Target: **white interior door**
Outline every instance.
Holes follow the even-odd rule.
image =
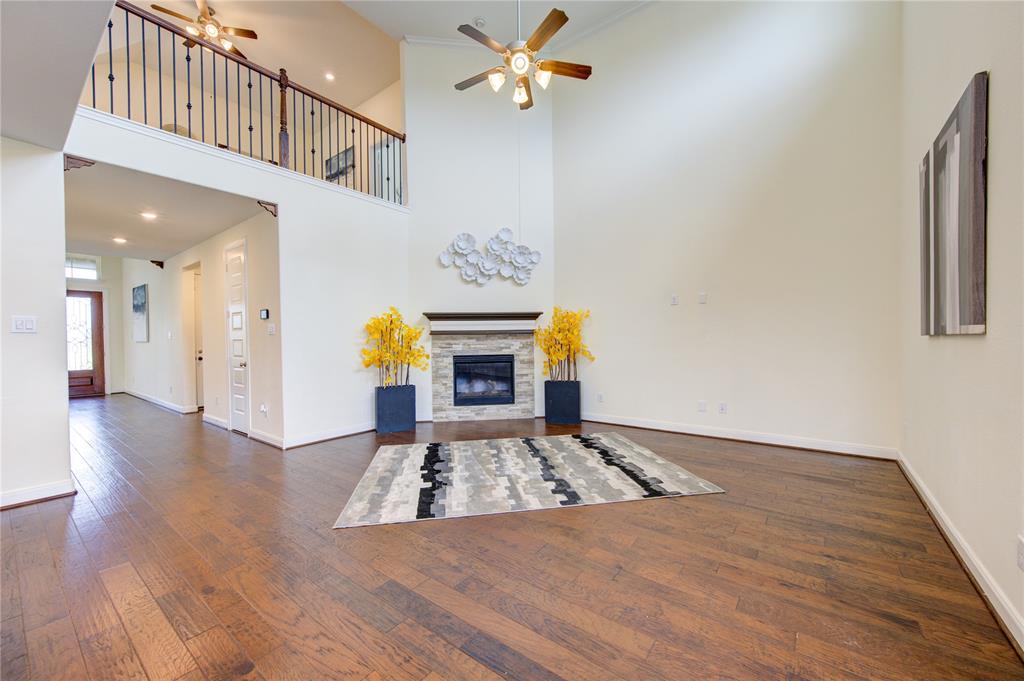
[[[228,326],[229,384],[229,428],[247,434],[250,428],[248,350],[246,308],[247,293],[245,243],[236,244],[225,250]]]
[[[203,388],[204,384],[203,367],[203,342],[201,274],[197,271],[194,275],[194,341],[196,354],[195,359],[197,407],[204,408]]]

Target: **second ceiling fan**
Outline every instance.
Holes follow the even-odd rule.
[[[536,59],[538,53],[569,19],[562,10],[552,9],[547,16],[526,41],[521,40],[521,3],[517,3],[517,40],[504,45],[469,24],[459,25],[458,30],[501,56],[505,66],[498,66],[471,77],[455,85],[455,89],[461,91],[487,80],[496,93],[500,90],[506,79],[506,71],[510,70],[515,77],[515,88],[513,99],[522,111],[534,105],[529,74],[531,65],[534,69],[534,78],[544,90],[548,87],[552,74],[586,80],[592,73],[592,66],[548,59]]]
[[[188,47],[194,47],[199,41],[205,41],[217,44],[226,50],[246,60],[245,55],[235,46],[231,38],[236,37],[251,39],[258,39],[256,32],[250,29],[223,26],[215,17],[216,11],[207,5],[206,0],[195,0],[199,14],[194,19],[173,10],[154,4],[150,6],[155,10],[164,13],[186,22],[185,30],[192,36],[200,40],[187,39],[184,44]]]

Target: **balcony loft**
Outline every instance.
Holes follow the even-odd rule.
[[[80,104],[360,192],[394,204],[405,205],[405,135],[289,79],[286,68],[271,69],[254,63],[210,42],[198,42],[177,24],[122,0],[118,0],[105,28],[101,43],[80,98]]]

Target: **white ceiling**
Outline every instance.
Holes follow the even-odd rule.
[[[253,29],[260,37],[255,40],[240,38],[234,41],[249,60],[270,70],[287,69],[290,79],[350,108],[355,108],[400,78],[399,43],[339,0],[318,1],[296,0],[210,0],[209,4],[217,13],[216,17],[223,25]],[[187,0],[154,0],[158,4],[191,17],[198,15],[195,3]],[[153,10],[150,1],[133,0],[141,7],[178,25],[184,25],[180,20]],[[332,83],[325,79],[325,72],[334,73],[335,79]]]
[[[150,260],[165,260],[263,211],[255,200],[161,177],[100,163],[93,166],[65,171],[66,240],[68,252],[93,255],[129,257]],[[149,222],[139,215],[143,212],[157,213],[158,219]],[[126,244],[118,245],[111,240],[116,237],[128,239]]]
[[[471,45],[472,41],[458,32],[457,27],[464,23],[472,24],[477,17],[483,18],[487,24],[480,30],[504,44],[516,39],[516,3],[512,0],[493,1],[483,0],[448,1],[420,0],[383,1],[377,0],[348,0],[347,4],[396,40],[408,36],[461,40]],[[556,7],[566,12],[570,20],[549,44],[548,51],[554,51],[598,27],[615,20],[644,3],[603,0],[527,0],[522,3],[522,40],[526,39],[552,8]]]

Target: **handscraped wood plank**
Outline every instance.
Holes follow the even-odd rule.
[[[153,681],[171,681],[196,669],[195,662],[139,576],[130,562],[106,569],[99,574],[150,678]]]
[[[26,636],[28,653],[30,664],[30,678],[34,681],[86,681],[88,676],[73,625],[70,618],[66,617],[27,632]]]

